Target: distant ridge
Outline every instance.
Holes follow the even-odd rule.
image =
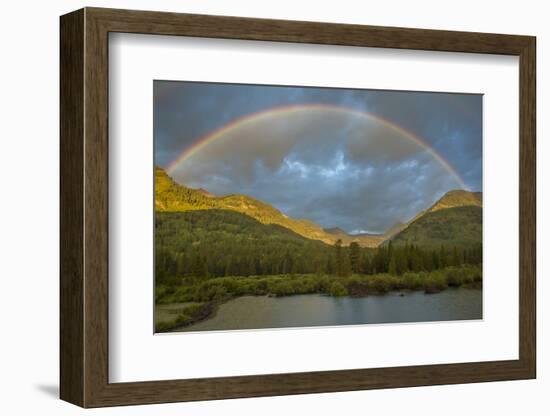
[[[315,240],[319,240],[328,244],[332,244],[338,239],[326,232],[318,225],[308,220],[300,220],[290,218],[272,206],[268,204],[245,195],[235,194],[224,196],[216,196],[202,189],[192,189],[176,183],[163,169],[155,167],[155,207],[157,211],[166,212],[176,212],[213,209],[229,210],[245,214],[264,224],[274,224],[282,226],[304,237]]]
[[[403,230],[395,235],[391,240],[395,244],[413,244],[433,247],[443,245],[447,246],[452,245],[463,247],[482,244],[482,193],[459,190],[454,190],[448,192],[429,208],[415,217]]]
[[[445,209],[466,206],[473,206],[482,207],[482,192],[471,192],[463,190],[453,190],[448,192],[442,197],[431,207],[426,212],[434,212],[443,209]]]
[[[247,215],[264,224],[273,224],[282,226],[305,238],[322,241],[327,244],[333,244],[340,239],[345,246],[355,242],[364,247],[376,247],[391,240],[397,244],[408,242],[418,244],[434,245],[455,240],[466,246],[481,239],[481,217],[482,193],[459,190],[449,191],[427,210],[421,212],[408,223],[398,223],[382,234],[362,234],[352,235],[337,227],[323,229],[320,225],[306,219],[292,219],[271,205],[248,196],[240,194],[217,196],[202,188],[194,189],[178,184],[160,167],[155,167],[155,210],[162,212],[180,212],[215,209],[232,211]]]
[[[214,194],[213,194],[202,188],[199,188],[195,190],[199,191],[198,192],[209,198],[215,198],[218,196]]]

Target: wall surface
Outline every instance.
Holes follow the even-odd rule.
[[[545,103],[550,102],[550,88],[547,74],[550,70],[550,29],[545,1],[468,1],[388,0],[384,2],[352,1],[298,1],[294,0],[262,1],[231,0],[223,2],[212,0],[174,1],[129,0],[121,1],[83,1],[54,0],[46,2],[21,1],[3,3],[1,22],[2,63],[0,73],[2,111],[0,160],[2,199],[0,206],[0,275],[4,284],[0,292],[0,314],[2,326],[2,341],[0,345],[0,382],[2,394],[0,408],[5,415],[36,413],[62,415],[79,414],[81,409],[58,400],[58,160],[58,91],[59,85],[58,16],[84,6],[94,6],[304,20],[537,35],[538,46],[538,152],[539,168],[538,191],[538,313],[538,380],[345,393],[117,408],[87,411],[88,414],[116,415],[213,414],[266,415],[315,413],[319,415],[381,413],[416,415],[514,414],[547,415],[550,407],[547,397],[550,386],[550,362],[544,354],[549,332],[542,330],[549,314],[544,301],[550,301],[549,287],[544,280],[550,262],[543,257],[543,249],[549,241],[550,228],[541,213],[550,209],[549,192],[542,192],[550,170],[541,165],[550,162],[550,146],[545,142],[544,129]]]

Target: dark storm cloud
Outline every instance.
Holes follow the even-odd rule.
[[[384,231],[398,221],[406,221],[433,202],[448,190],[459,187],[458,183],[430,153],[407,138],[398,130],[378,121],[345,114],[336,114],[311,111],[262,120],[231,131],[194,154],[172,173],[175,179],[189,186],[202,187],[217,194],[244,193],[274,205],[289,216],[310,219],[326,227],[338,226],[348,231]],[[239,117],[271,108],[292,104],[330,104],[376,114],[422,138],[452,164],[471,190],[481,190],[481,96],[476,95],[254,86],[156,81],[155,86],[155,163],[166,168],[182,151],[191,147],[203,136]]]

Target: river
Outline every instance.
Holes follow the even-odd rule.
[[[450,288],[435,294],[425,294],[421,291],[402,293],[393,292],[383,295],[357,298],[347,297],[336,297],[314,294],[283,297],[249,296],[240,297],[221,304],[215,316],[179,330],[184,332],[198,331],[298,327],[329,326],[361,324],[419,322],[482,319],[482,291],[476,289]]]

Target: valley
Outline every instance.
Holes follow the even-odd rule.
[[[464,191],[450,191],[407,223],[399,223],[382,235],[369,234],[351,235],[336,227],[326,229],[308,220],[290,218],[269,204],[244,195],[216,196],[203,189],[192,189],[176,183],[158,166],[155,170],[155,299],[158,307],[165,307],[169,312],[157,313],[156,332],[162,332],[185,329],[214,316],[222,304],[243,296],[283,297],[293,295],[320,295],[338,298],[361,298],[388,293],[422,292],[427,295],[436,294],[448,288],[480,289],[482,284],[482,211],[481,194]]]

